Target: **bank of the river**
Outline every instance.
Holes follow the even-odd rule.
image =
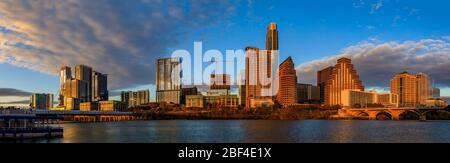
[[[285,110],[279,109],[281,110],[271,111],[240,112],[238,111],[206,111],[202,112],[196,111],[192,111],[160,112],[151,112],[153,111],[135,113],[139,118],[149,120],[368,120],[369,118],[364,116],[352,117],[345,117],[337,116],[337,110],[304,109],[302,110],[289,109]],[[427,114],[427,120],[450,120],[450,112],[444,111],[437,111],[435,112],[431,112]],[[400,118],[403,120],[417,120],[420,118],[410,114],[406,114]]]

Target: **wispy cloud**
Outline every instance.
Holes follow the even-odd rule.
[[[357,0],[353,3],[353,7],[356,8],[360,8],[365,6],[365,4],[364,0]]]
[[[11,88],[0,88],[0,97],[10,96],[21,97],[26,97],[31,95],[33,93],[17,89]]]
[[[0,102],[0,105],[26,105],[30,103],[30,101],[28,100],[21,100],[19,101],[14,101],[4,102]]]
[[[423,39],[425,40],[414,41],[396,42],[374,43],[370,41],[364,41],[358,44],[346,48],[339,54],[316,60],[303,64],[297,67],[297,72],[301,82],[312,83],[316,83],[316,72],[328,66],[336,64],[336,60],[341,57],[349,57],[355,65],[358,72],[364,83],[368,87],[388,87],[390,78],[397,73],[404,71],[409,71],[413,73],[421,72],[425,72],[434,80],[436,85],[442,87],[449,87],[450,85],[450,56],[450,41],[437,39]]]
[[[371,9],[372,10],[368,13],[373,14],[375,13],[384,6],[384,4],[382,0],[379,0],[379,1],[373,4],[372,4]]]
[[[84,64],[89,65],[98,71],[108,74],[111,89],[125,88],[154,83],[154,59],[170,55],[167,49],[179,43],[189,31],[209,26],[227,18],[233,11],[235,3],[224,0],[215,1],[203,0],[191,0],[180,3],[176,1],[146,0],[121,1],[103,0],[42,0],[38,1],[30,0],[5,0],[0,2],[0,63],[6,63],[20,67],[24,67],[45,73],[55,75],[61,65],[69,65]]]

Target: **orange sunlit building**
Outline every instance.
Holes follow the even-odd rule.
[[[425,105],[427,100],[430,96],[430,80],[427,75],[423,73],[419,73],[415,75],[411,74],[407,72],[403,72],[396,75],[392,78],[390,82],[390,86],[391,92],[399,95],[399,100],[400,106],[408,106]]]
[[[361,80],[360,80],[356,70],[350,59],[346,58],[339,58],[337,63],[332,69],[331,73],[328,79],[325,83],[324,90],[324,96],[325,104],[330,106],[337,105],[342,105],[341,97],[342,91],[347,89],[364,91],[364,87]]]
[[[291,57],[288,57],[285,61],[280,64],[279,71],[279,83],[278,81],[279,87],[277,96],[277,100],[282,106],[291,105],[297,103],[297,81],[296,70],[295,70],[293,61]]]

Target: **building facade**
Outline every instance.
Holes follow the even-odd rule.
[[[311,104],[320,103],[320,89],[318,86],[314,86],[311,84],[299,84],[301,83],[297,84],[297,103],[304,104]]]
[[[266,38],[266,50],[279,50],[278,36],[278,32],[277,25],[275,22],[271,22],[273,23],[270,23],[267,29]]]
[[[198,95],[198,91],[197,87],[194,87],[190,88],[182,88],[181,93],[181,104],[186,105],[186,97],[190,95]]]
[[[333,72],[334,67],[331,66],[317,72],[317,86],[319,87],[320,95],[319,93],[320,103],[324,103],[325,101],[325,89],[326,83],[331,77],[331,75]]]
[[[332,71],[331,75],[325,84],[324,91],[325,100],[325,104],[330,106],[337,105],[342,105],[341,97],[342,91],[347,89],[364,91],[364,87],[362,82],[359,78],[359,76],[350,59],[346,58],[340,58],[337,62]]]
[[[86,90],[85,95],[81,95],[83,96],[86,96],[86,98],[80,99],[85,102],[89,102],[92,101],[92,68],[88,66],[84,65],[78,65],[76,66],[75,67],[75,79],[80,81],[84,81],[86,84],[85,88],[84,89]],[[83,88],[79,88],[80,90]]]
[[[141,90],[139,91],[126,91],[128,92],[122,91],[121,94],[121,102],[125,103],[128,108],[131,108],[147,104],[151,101],[148,100],[150,99],[149,94],[149,90]]]
[[[275,55],[278,55],[276,51],[259,50],[258,48],[254,48],[248,47],[246,50],[246,92],[246,107],[249,108],[251,99],[259,99],[263,98],[267,100],[269,99],[273,100],[277,92],[277,87],[278,89],[277,83],[278,81],[276,77],[278,67],[276,63],[276,59],[274,59]]]
[[[156,64],[156,98],[157,102],[163,102],[177,104],[181,104],[181,77],[182,79],[181,65],[182,63],[181,58],[160,58],[162,59],[157,59]]]
[[[80,103],[80,109],[78,110],[83,111],[98,111],[99,109],[99,103],[97,102],[82,102],[84,103]]]
[[[108,100],[109,97],[107,79],[107,75],[94,71],[92,73],[92,85],[91,83],[92,89],[92,101],[101,101]]]
[[[379,94],[375,91],[368,91],[370,92],[362,91],[357,89],[355,90],[348,89],[342,91],[341,99],[342,105],[343,107],[358,108],[365,108],[373,106],[379,107],[380,104],[383,107],[393,108],[394,107],[398,107],[399,102],[398,97],[398,95],[390,93]]]
[[[288,57],[287,59],[280,64],[279,69],[278,84],[279,88],[278,89],[277,100],[280,104],[284,106],[291,105],[297,103],[297,80],[296,71],[294,65],[294,63],[291,57]]]
[[[377,103],[378,103],[386,107],[399,107],[399,96],[397,94],[389,93],[386,93],[382,94],[378,94],[377,97]]]
[[[391,93],[399,94],[399,100],[400,106],[407,107],[412,107],[420,105],[425,105],[427,100],[430,96],[430,84],[429,79],[427,75],[423,73],[419,73],[416,75],[411,74],[407,72],[403,72],[396,75],[391,79],[390,84]]]
[[[50,110],[52,107],[53,109],[53,94],[45,94],[33,93],[30,97],[30,107],[35,110]]]
[[[430,94],[431,98],[440,98],[441,97],[440,94],[440,89],[436,87],[432,87],[434,88],[431,88],[431,90]]]
[[[75,74],[73,79],[72,75],[71,68],[66,66],[63,66],[60,71],[60,89],[59,104],[58,108],[64,108],[67,110],[79,110],[81,103],[94,102],[99,101],[108,100],[109,94],[107,88],[107,75],[92,70],[92,68],[84,65],[76,65],[75,68]],[[84,107],[87,104],[83,104]]]
[[[60,95],[58,99],[59,103],[60,106],[64,106],[64,99],[66,95],[65,94],[69,88],[68,89],[67,84],[72,78],[71,68],[67,66],[63,66],[60,70]]]
[[[119,101],[116,101],[110,100],[108,101],[102,101],[98,102],[99,104],[99,109],[100,111],[111,112],[120,112],[127,111],[127,107],[126,104]]]

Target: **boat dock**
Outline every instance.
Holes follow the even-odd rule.
[[[0,140],[16,140],[34,138],[46,138],[63,137],[63,128],[58,126],[60,120],[64,117],[56,116],[37,116],[33,114],[20,114],[16,115],[12,114],[0,114]]]

